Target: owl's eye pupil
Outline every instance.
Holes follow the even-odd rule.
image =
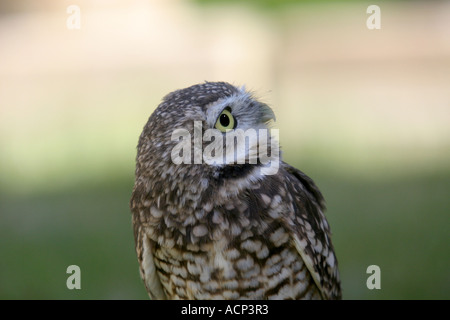
[[[226,107],[219,116],[216,121],[215,128],[219,130],[224,133],[228,130],[231,130],[235,128],[237,123],[235,118],[234,117],[231,113],[231,109],[227,107]]]
[[[230,120],[228,115],[224,114],[223,113],[220,117],[220,124],[225,127],[226,127],[230,124]]]

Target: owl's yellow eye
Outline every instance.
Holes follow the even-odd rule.
[[[232,114],[231,113],[229,108],[225,108],[219,116],[216,122],[215,127],[217,129],[221,131],[222,132],[226,132],[227,130],[231,130],[235,128],[236,126],[236,121]]]

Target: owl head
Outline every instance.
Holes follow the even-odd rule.
[[[142,183],[146,183],[149,189],[166,188],[168,192],[176,190],[181,195],[184,184],[188,182],[193,190],[197,191],[210,188],[215,184],[224,184],[228,179],[250,178],[257,179],[262,175],[275,173],[279,166],[280,156],[278,141],[269,127],[271,121],[275,119],[275,115],[269,106],[256,100],[244,87],[237,87],[224,82],[207,82],[172,92],[166,96],[150,117],[139,139],[136,172],[136,179],[143,179]]]

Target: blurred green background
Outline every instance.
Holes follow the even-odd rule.
[[[204,81],[227,81],[255,91],[257,97],[271,105],[275,111],[285,160],[310,175],[323,191],[327,201],[327,213],[340,266],[344,299],[450,299],[450,251],[449,246],[450,198],[450,1],[377,1],[381,9],[381,30],[368,30],[366,7],[375,3],[364,1],[125,1],[27,1],[2,1],[0,5],[0,299],[148,299],[139,275],[128,205],[134,178],[134,160],[138,136],[151,113],[165,93]],[[81,290],[68,290],[66,268],[73,263],[81,268]],[[366,268],[375,264],[381,267],[381,290],[368,290]],[[81,11],[80,30],[67,28],[67,6],[77,4]]]

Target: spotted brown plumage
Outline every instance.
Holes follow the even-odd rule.
[[[264,165],[258,157],[258,162],[211,164],[194,162],[175,164],[171,156],[177,141],[171,138],[175,129],[182,128],[194,134],[194,121],[201,122],[203,130],[217,127],[218,117],[226,107],[235,122],[224,121],[223,125],[234,124],[236,129],[268,129],[267,124],[275,116],[268,106],[259,102],[243,89],[221,82],[217,83],[207,82],[168,94],[149,119],[139,139],[136,163],[136,179],[130,203],[136,247],[141,275],[151,299],[340,299],[341,295],[338,267],[331,240],[330,228],[324,215],[324,200],[318,188],[308,176],[280,160],[273,151],[271,161],[279,161],[276,174],[263,174],[261,169]],[[197,147],[192,142],[192,160]],[[200,145],[203,151],[208,142],[204,141]]]

